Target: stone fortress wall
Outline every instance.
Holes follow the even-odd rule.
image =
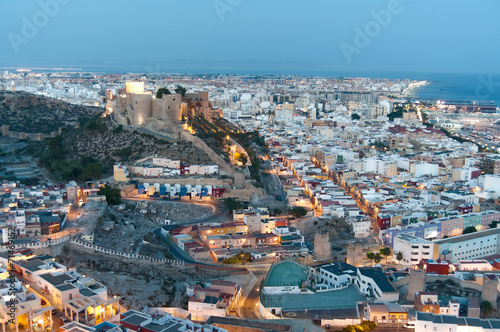
[[[114,96],[110,90],[106,91],[106,109],[111,112],[112,111],[117,122],[122,125],[142,125],[148,121],[153,120],[162,127],[167,127],[180,124],[182,120],[183,112],[188,107],[183,107],[182,96],[176,93],[170,94],[163,94],[161,99],[156,98],[154,94],[150,91],[144,91],[144,82],[131,81],[126,83],[126,87],[125,92],[121,92]]]

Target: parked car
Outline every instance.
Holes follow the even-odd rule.
[[[415,326],[415,321],[410,321],[405,324],[404,325],[405,328],[410,329],[415,329],[416,325]]]
[[[45,300],[43,299],[41,299],[41,305],[46,305],[47,304]]]
[[[338,247],[333,247],[332,249],[335,251],[342,251],[342,248]]]

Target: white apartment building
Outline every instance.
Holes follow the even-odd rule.
[[[497,319],[483,319],[464,317],[457,317],[449,315],[439,315],[423,312],[417,312],[415,324],[415,331],[422,332],[484,332],[488,331],[489,332],[500,331],[500,321]]]
[[[419,238],[407,233],[401,233],[394,238],[393,253],[393,259],[397,261],[397,255],[400,251],[402,253],[403,257],[401,264],[406,265],[415,265],[420,263],[424,259],[432,259],[433,255],[434,247],[433,242],[426,240],[422,238]]]
[[[495,193],[497,198],[498,197],[500,196],[500,175],[487,175],[485,176],[484,185],[484,191],[491,191]]]
[[[434,258],[444,259],[449,260],[453,263],[463,260],[469,260],[476,259],[491,255],[498,254],[498,251],[500,239],[500,228],[496,228],[477,232],[434,241]]]
[[[378,174],[390,177],[396,175],[397,175],[397,161],[393,160],[383,159],[369,158],[364,160],[363,169],[364,172],[369,172]]]
[[[342,263],[330,263],[318,266],[312,267],[311,268],[310,272],[314,279],[316,283],[316,287],[319,289],[329,289],[342,288],[354,283],[357,277],[357,268],[349,264],[341,262]]]
[[[355,284],[360,292],[366,295],[367,297],[372,298],[377,302],[397,302],[399,299],[399,293],[389,281],[385,275],[381,270],[370,268],[358,268],[357,273]]]
[[[371,220],[369,219],[357,218],[350,221],[348,222],[351,224],[354,234],[355,238],[366,237],[370,235]]]
[[[418,163],[410,164],[410,173],[414,174],[417,178],[418,177],[426,175],[437,176],[439,173],[439,167],[437,164],[433,164],[427,163],[423,162],[425,163]]]

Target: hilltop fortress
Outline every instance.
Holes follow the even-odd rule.
[[[144,86],[144,82],[134,81],[126,82],[126,88],[118,90],[115,96],[111,90],[106,90],[106,110],[113,115],[118,124],[137,126],[143,126],[147,123],[151,123],[154,127],[161,128],[174,128],[180,125],[184,117],[190,116],[198,113],[198,111],[209,108],[208,92],[187,93],[184,98],[187,102],[183,102],[183,98],[180,94],[176,93],[168,94],[163,94],[161,98],[156,98],[152,91],[145,91]]]

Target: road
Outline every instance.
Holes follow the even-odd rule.
[[[236,141],[234,139],[230,138],[228,141],[229,145],[234,145],[236,151],[234,151],[234,152],[238,152],[240,155],[243,154],[244,154],[247,159],[245,166],[251,166],[251,161],[249,156],[245,149]],[[232,153],[231,154],[231,160],[232,158],[234,153],[233,152],[231,149]],[[233,162],[234,164],[234,159]]]
[[[201,218],[194,219],[190,221],[179,223],[176,225],[190,225],[204,223],[208,224],[213,223],[224,223],[233,221],[228,217],[225,211],[225,208],[221,200],[205,200],[201,202],[184,198],[178,200],[168,200],[168,202],[179,204],[193,204],[201,206],[208,206],[212,208],[212,212],[209,216]],[[125,201],[165,201],[159,198],[155,198],[151,197],[143,198],[123,197],[122,200]]]
[[[270,196],[270,200],[274,203],[270,204],[271,205],[279,206],[280,209],[285,210],[287,206],[286,201],[286,193],[284,190],[278,175],[274,169],[273,170],[271,162],[267,156],[261,154],[257,157],[263,160],[265,165],[266,171],[263,172],[267,173],[272,179],[272,181],[265,181],[264,186],[266,194]],[[275,200],[275,195],[280,195],[282,199],[281,201]]]
[[[261,318],[254,313],[258,308],[259,297],[260,293],[260,287],[261,283],[265,276],[264,274],[258,278],[250,292],[239,309],[239,313],[241,316],[241,318],[248,319],[256,319]]]
[[[169,201],[178,204],[192,204],[204,206],[210,206],[212,209],[212,213],[208,216],[177,224],[175,225],[193,225],[217,223],[224,223],[233,221],[227,215],[224,207],[222,201],[218,200],[209,200],[201,202],[198,202],[194,200],[183,199],[176,201]],[[169,250],[174,259],[182,261],[186,264],[198,264],[206,266],[219,266],[219,265],[200,263],[195,260],[184,251],[170,241],[169,244]],[[163,201],[162,199],[149,197],[147,198],[137,198],[127,197],[122,199],[125,201]],[[154,234],[159,236],[159,233]]]

